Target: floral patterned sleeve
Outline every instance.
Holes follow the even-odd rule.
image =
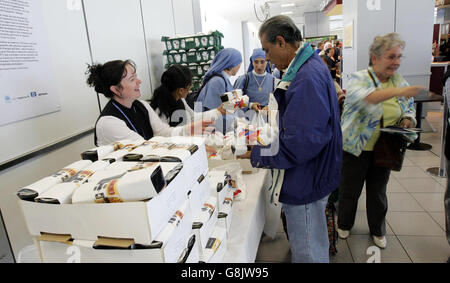
[[[347,91],[344,102],[344,109],[342,117],[342,125],[344,129],[356,119],[360,119],[363,117],[371,116],[370,114],[377,116],[381,115],[381,113],[376,113],[380,111],[380,108],[373,104],[366,102],[365,98],[376,90],[376,88],[373,82],[368,74],[367,70],[363,70],[352,74],[347,86]]]

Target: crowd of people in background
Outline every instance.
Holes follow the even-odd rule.
[[[341,85],[342,58],[342,41],[338,40],[334,40],[334,47],[332,42],[328,41],[320,41],[316,46],[312,46],[316,48],[315,52],[323,59],[327,66],[333,79],[340,85]]]

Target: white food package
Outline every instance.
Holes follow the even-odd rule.
[[[17,194],[21,199],[26,200],[34,200],[38,196],[46,191],[55,185],[63,182],[74,176],[77,172],[92,164],[92,160],[80,160],[66,166],[53,175],[46,177],[23,188],[19,190]]]
[[[74,191],[84,183],[86,183],[91,176],[96,172],[103,170],[111,164],[108,161],[98,160],[82,170],[81,170],[74,176],[65,182],[56,185],[51,188],[37,197],[34,201],[45,203],[66,204],[70,204]]]

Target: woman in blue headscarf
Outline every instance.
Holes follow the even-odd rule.
[[[203,111],[218,108],[222,102],[220,98],[220,95],[226,92],[232,91],[234,89],[230,81],[230,77],[235,76],[241,66],[242,60],[241,52],[233,48],[225,48],[216,54],[208,71],[205,75],[202,82],[203,86],[198,97],[197,102],[202,102]]]
[[[202,102],[202,112],[217,108],[222,104],[220,97],[221,94],[231,91],[234,89],[230,81],[230,77],[235,76],[239,70],[242,62],[242,57],[240,52],[233,48],[226,48],[217,53],[212,62],[210,68],[205,75],[202,82],[202,87],[196,102]],[[224,115],[221,124],[218,120],[214,126],[217,130],[226,133],[232,129],[232,124],[234,119],[234,115]],[[195,106],[195,111],[199,111]]]
[[[275,83],[274,77],[270,71],[270,67],[268,63],[265,59],[266,55],[264,51],[261,48],[253,49],[253,53],[250,59],[250,65],[248,69],[247,74],[240,76],[237,80],[234,85],[235,89],[243,89],[245,94],[249,96],[250,102],[257,103],[262,107],[267,106],[269,101],[269,94],[274,91]],[[247,81],[247,87],[245,87]]]

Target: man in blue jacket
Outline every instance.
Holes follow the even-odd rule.
[[[300,31],[288,16],[277,16],[267,20],[260,28],[259,35],[267,60],[274,64],[282,73],[282,79],[274,95],[278,103],[279,131],[278,152],[266,154],[271,151],[259,146],[252,147],[251,162],[254,167],[272,168],[274,183],[272,187],[276,203],[278,196],[287,220],[287,227],[292,255],[292,262],[329,262],[329,244],[325,210],[329,194],[339,187],[341,173],[342,153],[342,138],[337,97],[332,79],[328,70],[309,44],[303,44]]]

